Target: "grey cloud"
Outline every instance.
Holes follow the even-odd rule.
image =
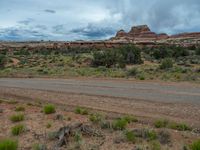
[[[54,14],[55,13],[57,12],[55,10],[47,9],[43,11],[45,11],[45,12]]]

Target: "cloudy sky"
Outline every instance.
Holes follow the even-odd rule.
[[[15,40],[19,41],[28,40],[68,40],[68,41],[81,39],[86,40],[107,39],[115,35],[116,31],[120,29],[130,30],[131,26],[136,25],[147,24],[154,31],[159,33],[161,32],[165,32],[169,34],[173,34],[181,32],[193,32],[200,31],[200,0],[0,0],[0,40]]]

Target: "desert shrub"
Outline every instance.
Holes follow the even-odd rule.
[[[154,126],[157,128],[162,128],[167,127],[168,123],[168,120],[162,119],[163,120],[159,120],[155,121]]]
[[[173,67],[173,60],[170,58],[165,58],[162,62],[160,66],[160,69],[168,69]]]
[[[157,138],[157,133],[153,130],[147,130],[146,135],[147,139],[151,141],[152,140],[158,139]]]
[[[47,146],[43,144],[34,144],[33,146],[33,150],[46,150],[47,148]]]
[[[200,55],[200,48],[199,46],[196,50],[196,55]]]
[[[0,55],[0,68],[4,67],[4,66],[6,62],[6,56],[1,54]]]
[[[134,122],[138,122],[138,119],[133,116],[129,115],[127,115],[122,118],[123,119],[125,120],[129,123]]]
[[[184,131],[191,130],[191,126],[190,128],[187,124],[183,123],[179,123],[173,122],[169,124],[169,128],[174,129],[180,131]]]
[[[12,126],[12,130],[11,128],[12,135],[17,136],[25,131],[25,126],[20,124],[18,125],[17,125],[13,127]]]
[[[11,121],[14,122],[19,122],[24,120],[24,114],[14,114],[16,115],[12,115],[10,118]]]
[[[189,50],[187,48],[181,47],[174,47],[173,50],[173,57],[177,58],[182,56],[182,57],[190,55],[189,54]]]
[[[45,114],[51,114],[56,112],[55,107],[55,106],[51,104],[48,104],[44,106],[43,110]]]
[[[113,129],[116,130],[121,130],[125,129],[128,124],[127,120],[125,119],[119,118],[121,119],[114,120],[112,124]]]
[[[98,123],[102,121],[103,120],[103,116],[101,114],[95,113],[96,114],[91,114],[89,118],[91,122]]]
[[[79,132],[75,132],[74,136],[74,140],[79,143],[80,142],[82,141],[82,134]]]
[[[136,139],[136,138],[133,132],[131,131],[125,131],[124,133],[126,140],[130,142],[135,143]]]
[[[150,149],[153,150],[161,150],[161,146],[159,142],[157,141],[152,141],[150,144]]]
[[[138,73],[138,69],[136,68],[132,68],[128,70],[127,73],[128,76],[133,76],[133,77],[137,75]]]
[[[89,114],[87,109],[79,107],[77,107],[76,106],[75,111],[76,114],[87,115]]]
[[[200,150],[200,140],[198,140],[194,142],[190,145],[191,150]]]
[[[141,51],[139,48],[135,47],[132,45],[128,45],[117,49],[108,49],[101,51],[95,51],[93,54],[93,58],[92,65],[95,67],[101,66],[105,66],[108,68],[117,66],[123,68],[124,68],[126,64],[139,64],[143,63],[142,59],[141,58]]]
[[[173,53],[173,52],[174,51],[169,48],[165,46],[163,46],[161,47],[152,49],[153,52],[152,55],[155,59],[162,59],[168,57],[172,57]]]
[[[20,111],[25,111],[25,108],[23,106],[19,106],[15,108],[15,111],[19,112]]]
[[[161,144],[167,144],[171,142],[171,137],[170,132],[169,132],[166,130],[161,130],[163,131],[159,131],[158,136],[158,138]]]
[[[102,120],[100,123],[101,129],[111,129],[112,127],[112,123],[110,121]]]
[[[14,140],[8,139],[2,139],[4,140],[0,140],[0,150],[17,150],[18,146],[18,142]]]

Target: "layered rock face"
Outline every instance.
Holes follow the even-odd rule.
[[[184,33],[170,36],[165,33],[158,34],[154,32],[153,33],[147,25],[139,25],[141,26],[136,26],[131,28],[131,30],[127,33],[123,30],[118,31],[115,37],[110,40],[112,41],[129,42],[157,42],[169,40],[180,39],[196,39],[194,40],[200,39],[200,32],[188,33]]]

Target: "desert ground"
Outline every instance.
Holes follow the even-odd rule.
[[[146,81],[138,81],[122,79],[55,79],[42,79],[2,78],[0,81],[0,97],[1,101],[0,106],[1,111],[0,120],[0,138],[11,137],[18,140],[19,149],[34,149],[42,147],[48,149],[130,149],[164,149],[180,150],[184,148],[190,148],[191,143],[200,138],[200,94],[200,88],[199,84],[189,83],[160,82]],[[55,137],[52,140],[49,136],[58,131],[63,127],[76,126],[78,123],[80,127],[76,128],[67,137],[67,142],[58,148],[59,139]],[[16,137],[11,132],[12,127],[18,123],[13,123],[10,119],[11,115],[23,113],[25,119],[21,121],[26,129]],[[128,123],[124,130],[116,129],[113,125],[115,121],[127,116],[135,118]],[[43,107],[48,104],[52,104],[56,107],[56,111],[51,114],[45,114]],[[169,122],[169,125],[156,127],[157,122],[165,122]],[[26,109],[21,112],[16,111],[17,107],[22,107]],[[84,127],[91,132],[85,133]],[[86,113],[79,112],[78,109],[86,111]],[[134,133],[134,139],[131,135],[127,133]],[[95,116],[93,120],[91,116]],[[151,135],[154,137],[147,137]]]

